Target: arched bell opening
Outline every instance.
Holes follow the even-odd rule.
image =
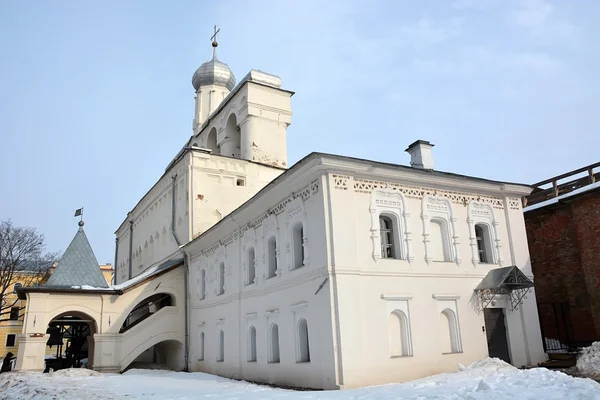
[[[120,329],[119,333],[124,333],[154,314],[164,307],[175,305],[175,300],[173,296],[167,293],[157,293],[143,300],[136,305],[128,315]]]
[[[69,368],[82,368],[80,367],[92,368],[94,345],[93,335],[97,332],[97,324],[95,320],[87,314],[80,312],[65,312],[53,318],[49,324],[46,332],[49,336],[47,343],[46,359],[44,372]]]

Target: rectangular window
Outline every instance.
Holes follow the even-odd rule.
[[[16,344],[16,334],[8,334],[6,337],[6,346],[4,347],[14,347]]]
[[[396,258],[394,244],[394,227],[391,219],[387,216],[380,216],[379,220],[380,224],[381,251],[381,258]]]
[[[19,314],[20,308],[18,307],[12,307],[10,311],[10,320],[18,320],[19,318]]]

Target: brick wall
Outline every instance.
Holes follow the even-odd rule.
[[[595,190],[584,195],[571,198],[567,201],[524,213],[537,299],[538,303],[542,306],[546,303],[567,303],[571,328],[571,340],[583,342],[600,339],[600,190]],[[551,316],[544,317],[541,312],[542,325],[549,326],[554,323]]]

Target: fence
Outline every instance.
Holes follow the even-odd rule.
[[[538,310],[540,321],[540,326],[543,339],[544,349],[546,353],[563,353],[576,352],[579,348],[591,345],[592,341],[575,341],[569,303],[538,303]]]

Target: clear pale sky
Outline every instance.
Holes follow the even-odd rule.
[[[218,57],[229,64],[239,81],[252,67],[281,76],[284,88],[297,92],[292,99],[293,122],[288,131],[288,157],[290,165],[314,150],[408,165],[407,145],[418,138],[434,142],[435,169],[501,180],[532,183],[600,160],[600,27],[600,2],[594,0],[560,1],[451,0],[425,1],[209,1],[0,1],[0,219],[12,218],[15,224],[33,226],[45,234],[49,251],[65,250],[78,228],[74,210],[84,205],[85,228],[99,262],[114,262],[114,231],[191,135],[193,104],[192,73],[211,56],[210,38],[214,23],[220,27]]]

